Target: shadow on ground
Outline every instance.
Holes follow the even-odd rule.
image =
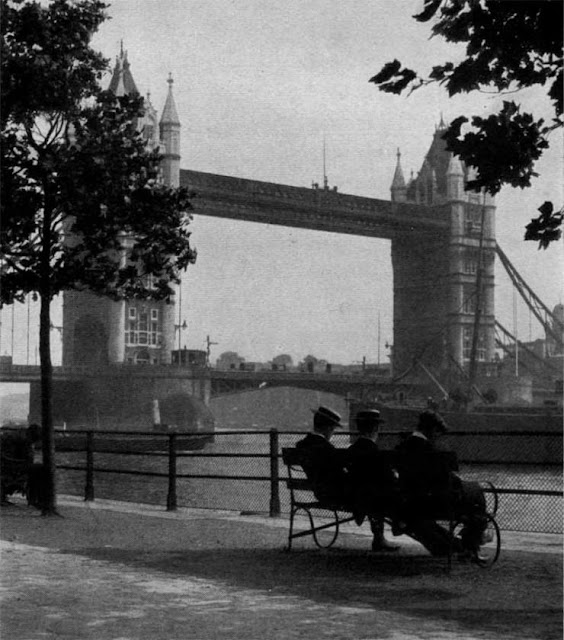
[[[327,553],[315,551],[288,552],[280,549],[233,549],[143,553],[118,549],[91,548],[80,552],[94,559],[123,564],[180,577],[192,576],[227,583],[233,586],[267,591],[275,595],[297,596],[322,604],[356,607],[365,607],[457,622],[471,630],[494,634],[511,632],[514,638],[562,638],[562,609],[547,592],[552,571],[545,558],[521,553],[511,554],[497,570],[485,571],[472,566],[457,566],[446,576],[444,562],[427,557],[384,557],[348,549],[340,549]],[[557,572],[553,574],[556,583]]]
[[[3,520],[2,538],[51,548],[57,551],[162,574],[170,579],[192,577],[215,581],[236,587],[307,599],[317,603],[395,611],[436,620],[454,621],[472,631],[491,638],[498,634],[516,638],[562,638],[562,561],[561,555],[506,551],[493,569],[485,570],[469,564],[454,564],[451,573],[446,573],[446,561],[412,553],[375,554],[365,551],[368,539],[346,534],[339,539],[340,547],[329,552],[320,552],[304,541],[295,552],[284,551],[286,530],[257,524],[220,519],[169,520],[101,511],[67,510],[65,518],[44,519],[23,509],[11,511]]]

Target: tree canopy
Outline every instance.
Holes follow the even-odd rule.
[[[105,5],[97,0],[72,1],[56,0],[46,7],[36,2],[3,2],[2,43],[2,220],[2,302],[11,302],[33,292],[51,297],[66,289],[87,289],[116,298],[139,297],[170,298],[172,283],[178,280],[179,271],[194,259],[187,228],[190,205],[187,190],[169,188],[159,181],[160,154],[149,150],[135,124],[143,112],[143,100],[138,96],[117,96],[100,88],[99,81],[108,63],[89,47],[89,39],[104,18]],[[48,291],[40,286],[47,269],[49,273]],[[129,260],[122,260],[125,249]]]
[[[160,178],[160,154],[149,149],[137,123],[143,114],[143,99],[137,95],[119,97],[101,88],[100,81],[109,63],[89,45],[93,35],[105,18],[106,4],[98,0],[1,0],[2,63],[1,166],[1,302],[10,304],[30,294],[40,299],[40,345],[44,463],[50,468],[52,484],[50,510],[54,509],[54,476],[51,404],[50,303],[53,297],[67,289],[87,290],[117,299],[140,298],[169,299],[182,269],[195,259],[188,231],[190,202],[187,190],[168,188]]]
[[[398,94],[415,90],[433,83],[442,84],[450,96],[475,91],[497,91],[509,95],[527,87],[538,86],[547,92],[553,111],[550,122],[522,110],[516,100],[506,99],[498,112],[486,117],[461,115],[450,123],[444,135],[448,148],[467,165],[476,168],[476,176],[466,184],[468,189],[477,190],[483,189],[494,195],[505,185],[522,188],[529,187],[535,175],[535,163],[549,146],[550,134],[564,125],[563,110],[563,0],[424,0],[423,10],[413,17],[420,22],[432,22],[431,33],[453,43],[466,45],[465,56],[458,64],[451,61],[435,66],[424,76],[402,65],[398,60],[386,63],[380,71],[370,79],[382,91]],[[524,239],[537,241],[542,249],[561,236],[563,209],[546,202],[539,207],[540,215],[527,225]]]
[[[279,354],[272,359],[272,363],[279,366],[292,367],[293,365],[293,360],[291,355],[287,354]]]

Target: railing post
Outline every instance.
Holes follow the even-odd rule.
[[[175,511],[177,507],[176,480],[177,471],[176,466],[176,434],[172,432],[169,436],[169,451],[168,462],[169,462],[168,477],[167,511]]]
[[[94,501],[94,436],[93,431],[88,431],[86,435],[86,472],[85,495],[85,501]]]
[[[280,515],[279,479],[279,435],[277,429],[271,429],[269,441],[270,443],[270,506],[269,513],[270,517],[276,517]]]

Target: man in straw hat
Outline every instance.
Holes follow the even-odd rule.
[[[367,504],[359,495],[364,496],[368,488],[356,480],[346,467],[349,461],[349,452],[345,449],[338,449],[332,445],[330,441],[335,429],[341,426],[341,416],[333,410],[321,405],[314,413],[313,420],[313,431],[296,444],[297,448],[307,452],[307,461],[304,461],[304,470],[308,478],[312,482],[314,493],[321,502],[339,505],[351,510],[358,525],[362,524],[366,514],[372,513],[376,510]],[[381,519],[373,525],[374,539],[372,547],[374,551],[396,551],[395,545],[390,545],[385,539],[383,533],[383,523]],[[374,499],[370,494],[367,499]]]
[[[378,410],[374,409],[360,410],[355,417],[358,437],[348,449],[346,466],[349,472],[352,486],[355,514],[359,514],[361,518],[368,517],[373,535],[372,550],[391,552],[399,550],[399,546],[389,543],[384,536],[384,515],[391,515],[395,512],[399,499],[398,488],[396,474],[389,464],[383,460],[376,442],[379,428],[383,421]]]
[[[330,441],[335,429],[341,427],[341,416],[333,410],[324,406],[319,406],[318,410],[313,410],[313,431],[309,433],[301,440],[296,443],[296,448],[308,453],[307,460],[304,464],[304,470],[308,478],[312,482],[314,493],[319,501],[342,505],[351,504],[352,494],[352,489],[349,476],[345,469],[345,461],[344,450],[337,449]]]

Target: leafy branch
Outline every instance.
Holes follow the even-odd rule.
[[[562,33],[563,5],[562,1],[508,0],[425,0],[423,10],[413,17],[421,23],[432,22],[431,34],[450,42],[466,44],[466,56],[458,65],[450,61],[434,66],[425,77],[402,65],[397,59],[387,63],[369,80],[382,91],[393,94],[409,93],[433,83],[443,86],[450,97],[471,91],[503,94],[516,93],[527,87],[537,86],[545,88],[554,112],[551,122],[547,123],[522,110],[515,102],[504,101],[500,110],[486,118],[461,116],[450,123],[444,134],[448,150],[455,154],[467,165],[476,168],[476,176],[466,185],[469,190],[484,189],[494,195],[505,185],[524,188],[531,186],[531,179],[537,176],[535,164],[549,146],[548,134],[564,126],[563,109],[563,50]],[[527,227],[526,240],[539,239],[539,248],[545,248],[560,235],[555,232],[563,223],[553,205],[549,213],[547,208]]]

